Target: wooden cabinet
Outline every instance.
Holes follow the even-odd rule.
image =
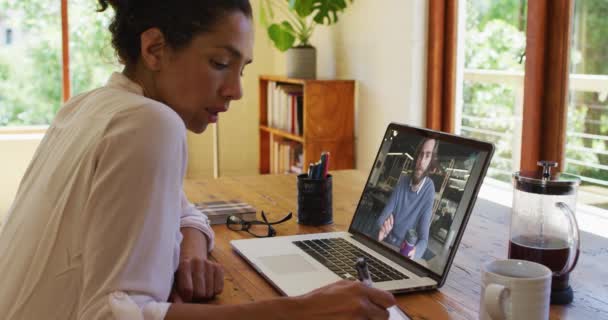
[[[302,155],[303,172],[307,171],[309,163],[313,163],[319,160],[322,152],[327,150],[331,155],[329,170],[354,169],[354,118],[355,80],[322,80],[294,79],[278,76],[260,76],[259,80],[260,100],[259,104],[260,160],[260,173],[278,173],[272,168],[277,158],[273,154],[277,151],[274,147],[276,141],[285,141],[292,145],[301,147]],[[301,97],[299,102],[302,109],[300,113],[302,128],[294,131],[277,124],[273,117],[276,112],[276,108],[289,108],[278,106],[274,101],[273,90],[277,85],[288,87],[301,86]]]

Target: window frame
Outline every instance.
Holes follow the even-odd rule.
[[[522,135],[522,141],[520,155],[520,170],[536,170],[538,160],[557,160],[559,164],[558,170],[562,171],[565,158],[565,143],[568,97],[569,59],[571,24],[574,8],[574,0],[535,0],[528,1],[526,37],[526,62],[524,79]],[[455,94],[457,45],[458,41],[458,15],[459,1],[465,0],[429,0],[427,71],[427,115],[426,126],[431,129],[454,133],[456,108]],[[544,94],[551,91],[557,94]]]
[[[528,1],[528,23],[526,31],[526,62],[524,80],[524,95],[522,137],[522,142],[521,161],[521,169],[534,171],[538,168],[537,161],[555,159],[558,163],[558,170],[563,172],[565,161],[568,97],[569,59],[571,29],[574,6],[574,0],[553,1],[549,0]]]

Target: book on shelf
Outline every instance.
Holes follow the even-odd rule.
[[[236,200],[230,200],[228,201],[219,201],[199,202],[194,204],[196,208],[208,217],[211,225],[220,224],[225,224],[228,217],[232,215],[237,216],[248,221],[256,219],[256,209],[248,203]]]
[[[296,102],[295,109],[296,107],[295,120],[295,134],[302,136],[303,134],[303,95],[301,94],[296,96]]]
[[[303,121],[302,117],[303,101],[303,87],[299,85],[279,83],[270,80],[267,87],[267,122],[269,127],[276,128],[292,134],[299,135],[303,135]]]
[[[303,148],[301,143],[287,139],[274,139],[270,151],[270,173],[274,174],[293,173],[302,173],[303,163]]]

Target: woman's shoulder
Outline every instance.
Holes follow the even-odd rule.
[[[168,106],[160,102],[144,97],[140,97],[132,107],[124,110],[116,115],[117,119],[125,118],[129,124],[146,127],[151,130],[175,130],[179,132],[184,132],[186,129],[183,121],[175,111]]]
[[[139,132],[146,132],[151,135],[172,133],[180,135],[185,135],[186,128],[184,122],[175,111],[164,103],[130,92],[126,92],[113,88],[104,88],[98,93],[109,99],[103,99],[106,101],[104,110],[111,117],[110,124],[108,129],[131,130],[135,130]]]
[[[106,118],[107,124],[102,134],[97,152],[120,157],[127,157],[140,166],[142,161],[152,163],[163,163],[171,167],[177,162],[180,166],[185,167],[187,144],[185,125],[179,116],[169,107],[159,102],[141,96],[128,98],[125,105],[110,116]]]

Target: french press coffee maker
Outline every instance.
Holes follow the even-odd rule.
[[[541,263],[553,271],[551,298],[551,304],[567,304],[573,301],[573,292],[569,282],[569,275],[576,265],[578,259],[580,247],[578,226],[574,213],[577,189],[580,183],[580,178],[563,174],[551,174],[551,168],[557,167],[557,162],[547,161],[539,161],[540,170],[536,172],[514,172],[513,177],[514,192],[510,231],[509,258],[527,260]]]

